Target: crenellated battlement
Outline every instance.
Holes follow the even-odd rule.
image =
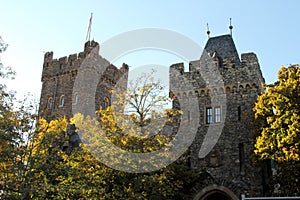
[[[65,56],[60,58],[57,58],[53,59],[53,53],[54,52],[50,52],[52,55],[51,57],[48,57],[44,59],[44,67],[48,67],[49,66],[53,63],[58,63],[64,65],[68,64],[69,61],[72,60],[74,61],[77,60],[77,54],[75,55],[76,57],[72,59],[69,58],[71,55],[69,57]]]
[[[255,53],[251,52],[247,53],[245,53],[241,54],[241,57],[242,63],[253,63],[258,64],[258,59]]]
[[[87,41],[84,46],[84,53],[87,54],[88,54],[93,50],[96,52],[94,53],[99,53],[99,44],[93,40],[91,41]]]
[[[99,54],[99,45],[97,42],[93,41],[89,41],[85,43],[84,47],[84,51],[79,53],[71,54],[68,56],[66,56],[58,58],[53,58],[54,54],[51,50],[51,52],[46,52],[44,56],[44,60],[43,69],[42,79],[45,78],[55,76],[59,74],[62,74],[71,72],[78,69],[87,55],[88,55],[93,51],[98,54]]]
[[[42,80],[46,78],[50,78],[57,75],[76,72],[79,68],[85,58],[92,52],[98,55],[99,53],[99,45],[97,42],[93,41],[89,41],[85,43],[84,47],[84,51],[77,54],[71,54],[68,56],[66,56],[58,58],[53,58],[53,52],[46,52],[44,56],[44,62],[43,67]],[[106,71],[108,71],[111,73],[105,73],[109,76],[118,77],[122,74],[127,73],[129,69],[127,64],[124,63],[120,69],[111,64],[104,58],[103,58],[99,55],[98,59],[100,64],[107,67]]]
[[[170,66],[170,71],[175,70],[179,72],[179,74],[183,75],[184,73],[184,63],[177,63]],[[170,76],[172,76],[171,73]]]
[[[42,81],[43,83],[41,95],[39,115],[44,117],[49,120],[54,116],[63,116],[72,117],[72,106],[83,100],[79,98],[77,91],[73,91],[75,81],[78,75],[78,71],[81,66],[86,66],[97,68],[101,74],[99,74],[99,80],[95,80],[97,82],[97,89],[95,97],[95,105],[98,109],[103,102],[104,98],[109,98],[109,94],[110,88],[114,87],[118,81],[122,81],[120,85],[126,88],[127,86],[128,73],[129,69],[128,65],[124,63],[119,69],[99,54],[99,44],[94,41],[89,41],[84,44],[84,50],[79,53],[72,54],[58,58],[54,58],[54,52],[45,52],[44,59],[42,77]],[[90,77],[86,76],[87,80],[92,82],[94,81],[89,80]]]
[[[197,124],[197,132],[192,144],[189,148],[190,152],[190,166],[194,169],[208,172],[211,178],[217,180],[235,180],[226,184],[222,181],[222,185],[234,191],[237,197],[246,192],[253,193],[259,193],[262,180],[258,170],[251,165],[251,155],[250,150],[253,146],[252,142],[253,138],[253,105],[262,90],[262,84],[264,81],[259,64],[258,59],[255,53],[246,53],[239,55],[237,51],[231,34],[214,37],[209,37],[202,54],[199,60],[189,62],[188,71],[184,71],[185,68],[183,63],[177,63],[170,66],[169,80],[170,96],[173,100],[173,107],[177,109],[182,109],[185,114],[182,118],[190,124]],[[217,195],[207,198],[205,189],[210,188],[212,183],[208,183],[208,187],[203,187],[196,189],[198,192],[195,199],[218,199]],[[221,183],[213,182],[214,186]],[[239,199],[237,198],[227,198],[230,199]]]
[[[241,55],[241,62],[236,63],[236,59],[232,59],[229,57],[222,59],[222,63],[220,63],[220,59],[216,59],[216,57],[207,57],[212,59],[205,59],[206,62],[199,60],[189,62],[189,71],[184,72],[184,63],[177,63],[170,66],[170,82],[171,88],[173,83],[174,88],[177,88],[176,85],[179,79],[183,81],[190,81],[186,84],[193,84],[194,87],[197,88],[207,87],[207,81],[209,81],[210,86],[215,85],[226,85],[224,86],[239,84],[248,84],[252,82],[261,83],[264,83],[264,79],[261,72],[258,60],[256,54],[251,52],[252,53],[245,53]],[[180,79],[179,76],[185,77]],[[262,89],[260,83],[259,88]]]
[[[44,56],[44,62],[51,62],[49,61],[53,60],[53,52],[46,52]]]
[[[212,199],[217,198],[223,194],[234,194],[229,196],[223,196],[227,199],[237,199],[242,194],[248,193],[259,194],[261,190],[262,176],[259,171],[252,167],[250,149],[252,149],[253,131],[253,104],[262,90],[261,85],[264,81],[256,54],[251,52],[239,55],[231,34],[214,37],[209,37],[203,52],[199,60],[189,61],[187,72],[183,63],[175,63],[169,67],[169,95],[173,100],[173,108],[184,111],[179,119],[174,122],[170,130],[172,135],[182,128],[183,137],[190,142],[188,160],[190,167],[201,173],[207,173],[209,180],[198,184],[193,190],[199,192],[194,199]],[[89,41],[84,44],[84,48],[82,52],[58,58],[53,58],[53,52],[45,52],[42,79],[43,83],[39,108],[39,116],[50,120],[59,116],[65,116],[69,118],[73,116],[73,108],[82,107],[86,113],[93,112],[100,108],[106,108],[115,100],[111,90],[118,92],[127,91],[129,65],[123,63],[119,69],[99,54],[99,44],[94,41]],[[93,77],[95,71],[89,71],[90,68],[84,68],[84,65],[100,71]],[[192,132],[196,133],[192,139]],[[82,70],[78,71],[82,64]]]

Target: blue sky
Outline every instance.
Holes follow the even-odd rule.
[[[0,35],[9,44],[9,48],[1,57],[3,64],[12,66],[17,72],[16,80],[8,84],[19,93],[23,94],[29,92],[39,98],[41,83],[41,76],[44,52],[53,51],[56,58],[82,51],[85,40],[90,13],[93,12],[92,38],[101,43],[118,34],[136,29],[153,27],[175,31],[186,36],[203,47],[207,41],[206,28],[206,23],[209,23],[211,36],[215,36],[229,33],[229,18],[232,18],[234,40],[239,53],[253,52],[257,54],[263,74],[268,84],[277,80],[277,72],[280,66],[299,63],[300,57],[300,52],[298,48],[300,43],[299,30],[299,16],[300,0],[281,1],[277,0],[263,1],[254,0],[250,1],[230,0],[226,1],[216,0],[205,1],[197,0],[158,0],[146,1],[138,0],[118,1],[114,0],[108,1],[99,0],[73,1],[69,0],[61,1],[56,0],[48,1],[30,0],[32,1],[0,0]],[[147,59],[156,59],[164,65],[173,64],[167,62],[181,62],[174,57],[164,61],[155,54]],[[128,65],[147,64],[148,60],[139,61],[134,60]],[[139,55],[134,58],[139,60]]]

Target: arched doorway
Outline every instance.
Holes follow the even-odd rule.
[[[223,186],[214,185],[210,185],[201,190],[194,198],[194,200],[238,200],[237,196],[230,190],[227,188]]]
[[[215,191],[212,191],[206,194],[202,197],[201,196],[201,200],[232,200],[232,198],[228,196],[228,195],[223,192],[218,190],[213,190]]]

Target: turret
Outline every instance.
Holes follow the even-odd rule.
[[[88,54],[93,50],[95,51],[93,52],[99,54],[99,44],[93,40],[91,41],[87,41],[84,46],[84,53],[87,55]]]

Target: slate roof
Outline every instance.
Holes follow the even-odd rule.
[[[222,36],[213,37],[209,38],[207,42],[201,57],[203,57],[204,52],[205,53],[209,53],[211,56],[216,52],[218,56],[218,57],[224,60],[224,58],[229,58],[235,60],[235,61],[237,64],[241,62],[240,61],[239,56],[232,37],[231,35],[220,35]]]

